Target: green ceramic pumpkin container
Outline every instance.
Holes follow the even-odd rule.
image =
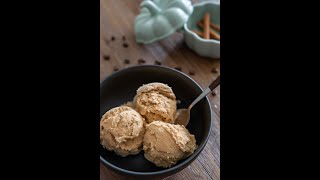
[[[220,41],[214,40],[212,39],[208,40],[201,38],[190,30],[196,29],[199,30],[196,24],[203,17],[204,13],[209,12],[211,17],[210,16],[210,21],[220,26],[220,4],[211,1],[207,1],[193,5],[190,0],[144,0],[140,5],[140,13],[135,20],[135,35],[137,43],[149,44],[165,38],[171,35],[176,31],[184,33],[184,39],[187,46],[201,56],[213,58],[220,58]]]

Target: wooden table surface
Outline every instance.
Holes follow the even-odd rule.
[[[166,66],[176,68],[181,68],[182,72],[188,75],[196,81],[202,88],[206,88],[219,74],[220,63],[219,59],[204,58],[199,56],[187,47],[184,42],[182,34],[176,33],[165,39],[149,45],[136,44],[135,40],[134,31],[134,19],[139,13],[139,5],[142,0],[100,0],[100,81],[110,74],[117,70],[128,67],[139,65],[139,59],[142,59],[146,62],[141,64],[153,64],[160,62],[162,66]],[[166,180],[181,179],[220,179],[220,86],[216,90],[216,95],[212,94],[208,95],[212,107],[213,121],[212,128],[208,142],[204,149],[195,161],[189,166],[178,173],[166,178]],[[130,179],[119,175],[104,167],[100,162],[100,179]],[[123,46],[124,42],[128,44],[128,48]],[[194,0],[193,3],[200,2]],[[218,72],[213,72],[214,68]],[[125,35],[125,40],[122,39]]]

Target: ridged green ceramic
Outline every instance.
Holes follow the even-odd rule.
[[[201,38],[197,35],[190,30],[192,30],[197,29],[195,30],[200,30],[197,26],[197,22],[199,22],[203,17],[204,13],[209,12],[210,14],[210,21],[219,26],[220,26],[220,5],[216,3],[208,1],[209,2],[205,2],[194,5],[194,9],[193,12],[189,18],[188,22],[184,25],[184,39],[189,48],[190,48],[195,51],[195,52],[201,56],[215,58],[220,58],[220,41],[214,40],[212,39],[208,40]]]
[[[193,10],[193,7],[190,0],[145,0],[140,5],[141,9],[140,14],[136,17],[135,24],[135,31],[136,41],[140,43],[148,44],[164,38],[171,35],[179,29],[183,27],[183,26],[187,21],[189,17]]]
[[[184,39],[188,47],[196,52],[198,55],[213,58],[220,58],[220,41],[214,40],[213,39],[207,40],[200,37],[190,30],[201,30],[197,27],[197,23],[203,18],[204,13],[209,12],[210,14],[210,21],[219,26],[220,26],[220,4],[212,1],[207,1],[193,5],[192,7],[190,0],[146,0],[141,3],[141,10],[135,21],[135,29],[136,41],[139,43],[149,44],[169,36],[177,31],[184,33]]]

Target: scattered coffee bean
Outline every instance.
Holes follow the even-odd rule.
[[[118,71],[119,69],[116,67],[113,68],[114,71]]]
[[[195,72],[192,70],[190,70],[189,73],[191,75],[195,75]]]
[[[215,96],[216,96],[217,92],[216,91],[212,91],[212,95]]]
[[[104,55],[103,58],[104,60],[109,61],[110,60],[110,56],[108,55]]]
[[[155,63],[157,65],[161,65],[162,63],[161,62],[156,60]]]
[[[177,71],[182,71],[182,68],[180,67],[176,67],[173,69],[179,70]]]
[[[123,43],[123,47],[126,48],[129,46],[127,43]]]
[[[112,35],[111,40],[114,41],[115,39],[114,35],[113,37]]]
[[[218,73],[219,69],[218,68],[214,68],[210,71],[213,73]]]
[[[130,64],[130,60],[129,59],[125,59],[124,62],[126,64]]]
[[[146,61],[142,59],[139,59],[138,62],[138,64],[144,64]]]
[[[124,36],[122,36],[123,41],[127,40],[126,39],[126,37]]]

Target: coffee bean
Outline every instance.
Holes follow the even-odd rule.
[[[212,95],[215,96],[217,95],[217,92],[216,91],[212,91]]]
[[[115,39],[114,35],[113,37],[112,35],[111,40],[114,41]]]
[[[126,64],[130,64],[130,60],[129,59],[125,59],[124,62]]]
[[[124,36],[122,36],[123,41],[127,40],[126,39],[126,37]]]
[[[218,68],[214,68],[210,71],[213,73],[218,73],[219,71],[219,69]]]
[[[103,58],[104,60],[109,61],[110,60],[110,56],[108,55],[104,55]]]
[[[139,59],[138,62],[138,64],[144,64],[146,61],[142,59]]]
[[[182,68],[180,67],[176,67],[173,69],[179,70],[177,71],[182,71]]]
[[[123,47],[126,48],[129,46],[127,43],[123,43]]]
[[[195,75],[195,72],[192,70],[190,70],[189,73],[191,75]]]
[[[113,71],[118,71],[119,70],[116,66],[115,68],[114,66]]]
[[[157,65],[161,65],[162,63],[161,62],[156,60],[155,63]]]

